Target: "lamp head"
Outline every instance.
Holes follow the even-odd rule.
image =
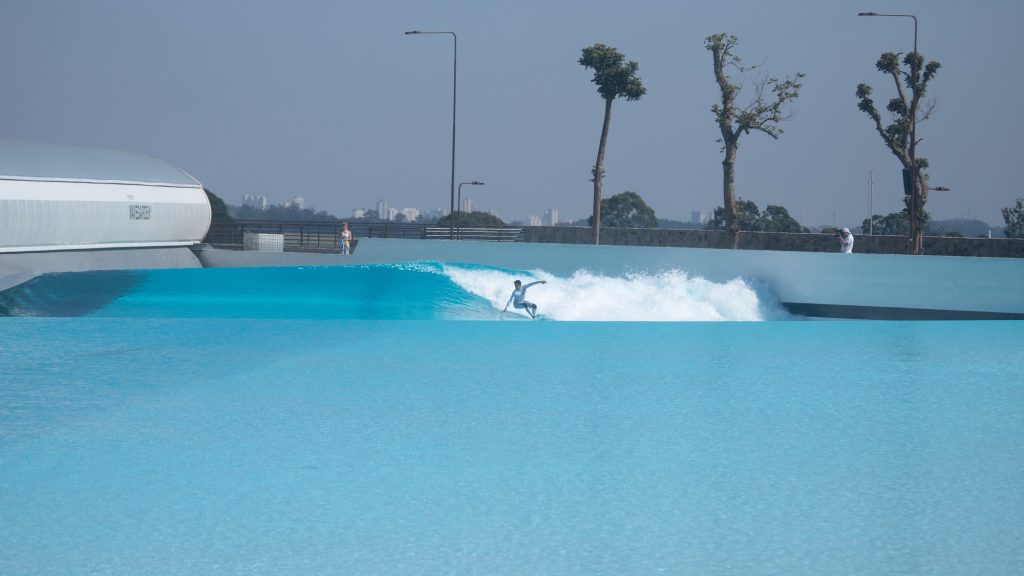
[[[403,33],[406,35],[415,35],[422,34],[422,32],[418,30],[415,30],[411,31],[407,31]]]
[[[859,15],[857,16],[875,16],[879,15],[875,12],[862,12],[857,14]]]

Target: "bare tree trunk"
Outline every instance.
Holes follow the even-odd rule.
[[[722,163],[723,167],[723,189],[724,201],[723,208],[725,220],[724,224],[729,244],[732,249],[736,249],[738,245],[738,227],[734,187],[735,162],[738,146],[738,140],[731,139],[725,141],[725,158]]]
[[[924,254],[923,239],[923,222],[924,206],[927,200],[927,183],[923,175],[918,172],[915,184],[917,189],[917,203],[914,211],[916,219],[913,229],[912,252],[913,255],[920,255]]]
[[[594,183],[594,194],[593,217],[594,241],[595,245],[600,244],[600,217],[602,186],[603,167],[606,144],[609,130],[612,99],[606,99],[604,117],[597,159],[595,164],[593,181]]]

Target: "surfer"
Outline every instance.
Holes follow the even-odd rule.
[[[531,302],[524,300],[526,292],[528,288],[537,284],[543,284],[547,282],[544,280],[537,281],[524,285],[517,278],[514,282],[515,288],[503,312],[508,308],[509,304],[513,304],[514,308],[519,309],[525,309],[530,316],[535,319],[537,311],[537,305]]]

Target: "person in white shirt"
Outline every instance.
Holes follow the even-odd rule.
[[[537,309],[537,305],[524,299],[526,291],[528,288],[537,284],[543,284],[547,282],[544,280],[537,281],[524,285],[517,278],[514,283],[515,288],[503,312],[508,308],[509,304],[513,304],[514,308],[519,309],[524,309],[532,318],[536,318]]]
[[[352,233],[348,227],[347,223],[343,223],[343,228],[341,232],[340,249],[340,253],[343,255],[351,255],[351,249]]]
[[[854,237],[848,228],[841,229],[839,241],[840,243],[840,253],[852,253],[854,242]]]

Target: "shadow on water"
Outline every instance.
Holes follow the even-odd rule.
[[[85,272],[45,274],[0,293],[0,316],[73,317],[86,315],[100,309],[137,288],[144,278],[144,273],[136,271],[91,271]]]

